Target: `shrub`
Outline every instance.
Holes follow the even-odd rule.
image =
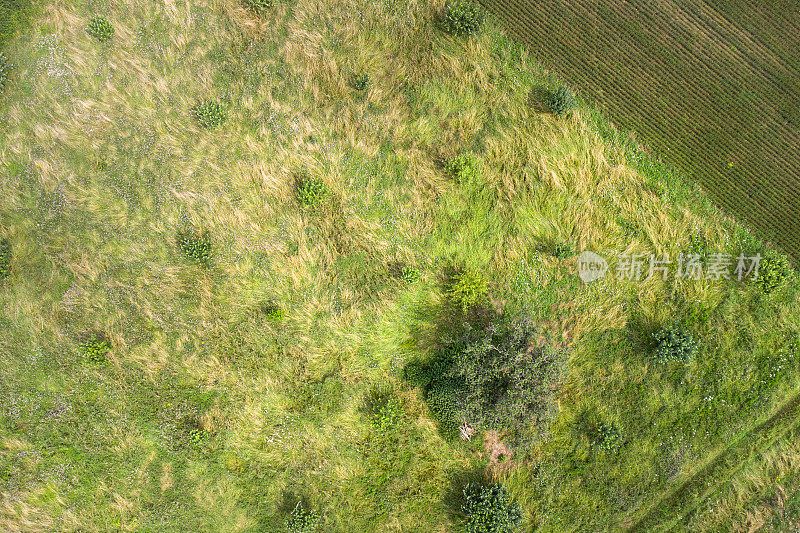
[[[466,312],[485,299],[488,292],[488,282],[481,272],[471,269],[467,269],[454,275],[450,282],[447,292],[448,296],[452,302]]]
[[[543,347],[534,347],[535,329],[530,321],[507,321],[496,319],[487,326],[479,328],[466,327],[465,332],[441,350],[428,363],[411,362],[405,369],[405,378],[410,384],[422,387],[425,393],[425,401],[447,437],[463,423],[468,423],[476,429],[508,430],[510,444],[520,447],[533,437],[531,427],[544,428],[554,412],[552,385],[558,380],[559,368],[551,352]]]
[[[370,83],[370,77],[365,73],[360,75],[355,78],[352,83],[353,88],[358,91],[364,91],[369,87]]]
[[[180,231],[177,237],[177,245],[181,252],[189,259],[202,265],[208,265],[211,258],[212,244],[209,235],[204,232],[200,234],[196,234],[188,231]]]
[[[555,115],[561,115],[573,109],[577,104],[574,92],[567,85],[561,85],[555,92],[551,93],[548,99],[548,105]]]
[[[575,247],[573,243],[569,242],[560,242],[555,245],[553,252],[553,256],[560,259],[566,259],[575,255]]]
[[[188,434],[188,445],[195,447],[201,447],[206,444],[210,437],[210,432],[203,428],[196,428],[191,429]]]
[[[763,292],[769,293],[777,289],[786,283],[790,276],[791,268],[786,257],[782,255],[773,255],[775,256],[766,257],[760,260],[758,275],[755,279],[756,283],[760,286]]]
[[[270,322],[279,323],[283,321],[285,317],[285,311],[277,305],[273,304],[268,304],[263,309],[265,316]]]
[[[481,29],[485,18],[485,14],[481,6],[471,0],[449,0],[446,5],[441,23],[445,31],[451,34],[459,36],[468,36],[477,34]]]
[[[480,164],[476,157],[470,153],[462,153],[448,160],[445,164],[446,171],[452,175],[459,182],[467,182],[480,176]]]
[[[510,500],[507,490],[502,484],[497,483],[487,486],[475,483],[468,483],[463,489],[465,501],[461,509],[466,515],[465,526],[467,533],[508,533],[517,529],[522,519],[522,510],[518,504]]]
[[[87,362],[98,364],[106,363],[108,354],[111,350],[110,342],[101,334],[92,334],[87,339],[82,342],[80,346],[83,352],[84,357]]]
[[[10,272],[11,258],[12,260],[11,246],[10,242],[4,238],[0,238],[0,281],[2,281],[8,277]]]
[[[195,108],[194,112],[195,116],[202,127],[208,130],[212,130],[222,125],[227,119],[227,112],[222,104],[214,100],[210,100],[202,103]]]
[[[292,511],[286,521],[286,528],[291,533],[309,533],[315,530],[319,524],[320,518],[318,514],[313,510],[308,510],[303,507],[302,502],[298,502]]]
[[[259,15],[263,14],[269,9],[275,6],[278,3],[274,0],[243,0],[245,6],[249,8],[255,12]]]
[[[656,344],[654,355],[655,359],[660,362],[675,361],[688,362],[695,354],[699,347],[697,343],[688,332],[671,327],[667,327],[653,333],[652,337]]]
[[[101,15],[95,15],[90,20],[87,30],[88,34],[100,42],[105,42],[109,40],[113,37],[115,30],[107,18]]]
[[[417,282],[420,278],[420,272],[416,269],[412,267],[408,266],[404,266],[401,271],[401,279],[407,283],[413,283]]]
[[[312,206],[321,203],[327,197],[329,192],[327,186],[321,179],[312,177],[305,177],[298,180],[296,190],[299,203],[303,206]]]
[[[622,445],[622,434],[620,429],[614,421],[610,423],[601,423],[597,429],[597,438],[596,443],[600,449],[609,452],[616,450]]]
[[[7,79],[7,74],[11,67],[8,61],[6,56],[0,51],[0,94],[2,94],[5,83]]]

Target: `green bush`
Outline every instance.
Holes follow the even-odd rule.
[[[211,435],[209,431],[203,428],[196,427],[189,430],[188,437],[188,444],[193,447],[201,447],[207,443]]]
[[[354,78],[352,85],[355,90],[360,91],[364,91],[369,87],[370,83],[370,78],[368,74],[364,73]]]
[[[276,0],[243,0],[244,5],[254,11],[259,15],[261,15],[271,8],[272,8],[277,4]]]
[[[533,347],[536,332],[531,321],[496,318],[487,325],[473,328],[467,324],[464,331],[426,362],[412,361],[404,368],[404,377],[411,385],[423,388],[425,400],[445,436],[453,436],[461,424],[468,423],[477,430],[507,430],[509,444],[522,448],[536,437],[532,429],[545,429],[555,411],[552,387],[559,377],[560,368],[552,352],[544,347]]]
[[[603,423],[597,428],[597,438],[596,443],[599,448],[605,451],[610,452],[618,449],[621,445],[623,440],[621,430],[615,422]]]
[[[441,22],[443,29],[450,34],[461,36],[467,36],[474,35],[480,32],[485,18],[485,13],[482,7],[477,3],[470,0],[448,0]]]
[[[298,179],[296,187],[297,197],[300,204],[307,207],[315,205],[320,203],[326,199],[329,193],[328,189],[323,180],[313,177],[303,177]]]
[[[194,115],[202,127],[208,130],[212,130],[222,125],[227,119],[227,113],[225,107],[219,102],[213,100],[209,100],[202,103],[197,106],[194,111]]]
[[[0,281],[2,281],[8,277],[10,272],[11,258],[12,260],[11,244],[6,238],[0,238]]]
[[[111,39],[115,32],[114,28],[106,17],[99,15],[95,15],[90,20],[87,30],[88,34],[100,42],[105,42]]]
[[[463,489],[465,501],[461,509],[466,516],[465,523],[465,528],[468,533],[509,533],[518,529],[522,519],[522,509],[518,504],[510,500],[507,490],[502,484],[496,483],[486,486],[475,483],[468,483]]]
[[[315,530],[319,524],[320,518],[318,514],[313,510],[308,510],[303,507],[302,502],[298,502],[292,511],[286,521],[286,528],[291,533],[309,533]]]
[[[277,305],[273,304],[269,304],[264,307],[263,310],[265,316],[270,322],[279,323],[284,321],[285,315],[285,311]]]
[[[560,242],[555,245],[553,252],[553,256],[560,259],[566,259],[575,255],[575,245],[571,242]]]
[[[180,231],[177,237],[177,245],[180,251],[189,259],[202,265],[208,265],[211,258],[212,244],[209,235],[205,232],[198,234],[193,233],[189,231]]]
[[[458,155],[448,160],[445,164],[445,170],[453,176],[459,183],[465,183],[479,177],[481,173],[480,164],[477,158],[472,154],[467,152]]]
[[[653,333],[652,338],[656,345],[654,353],[654,358],[660,362],[675,361],[688,362],[694,356],[698,349],[699,345],[688,332],[671,327],[667,327]]]
[[[548,99],[548,105],[555,115],[561,115],[573,109],[577,104],[574,92],[567,85],[561,85],[555,92],[551,93]]]
[[[791,268],[786,257],[782,255],[775,255],[760,259],[758,275],[754,280],[761,288],[763,292],[769,293],[779,288],[787,282],[791,273]]]
[[[80,346],[86,361],[95,364],[107,363],[107,355],[111,350],[111,346],[108,340],[101,334],[92,334],[87,339],[82,342]]]
[[[7,79],[7,74],[11,67],[6,56],[0,51],[0,94],[2,94],[5,83]]]
[[[459,307],[465,312],[482,302],[485,299],[488,292],[488,283],[485,277],[481,272],[471,269],[466,269],[453,276],[447,288],[447,293],[452,303]]]
[[[413,283],[417,282],[420,278],[420,272],[416,269],[412,267],[408,266],[404,266],[401,271],[401,279],[407,283]]]

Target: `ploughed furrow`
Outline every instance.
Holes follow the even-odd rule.
[[[609,117],[627,129],[633,129],[669,162],[688,170],[723,208],[742,217],[797,256],[800,248],[800,131],[783,116],[791,99],[796,102],[800,96],[779,81],[793,74],[788,67],[775,74],[773,67],[780,62],[769,48],[700,0],[649,3],[642,0],[558,3],[553,1],[511,0],[484,0],[487,7],[496,14],[516,36],[526,43],[546,67],[555,70],[582,92],[609,111]]]

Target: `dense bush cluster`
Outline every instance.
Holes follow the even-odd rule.
[[[517,529],[522,519],[522,511],[519,505],[511,500],[506,488],[498,483],[487,486],[475,483],[469,483],[462,489],[465,501],[461,509],[466,516],[465,523],[465,528],[468,533],[510,533]]]
[[[298,502],[291,512],[286,521],[286,527],[289,533],[311,533],[316,529],[321,519],[316,511],[304,508],[302,502]]]
[[[264,13],[269,9],[273,7],[277,4],[276,0],[243,0],[244,5],[260,15]]]
[[[769,293],[779,288],[787,282],[791,272],[791,268],[786,257],[782,255],[775,255],[764,258],[760,261],[758,275],[755,279],[756,282],[765,293]]]
[[[178,233],[177,240],[177,245],[180,251],[188,258],[195,262],[205,265],[209,264],[211,257],[212,245],[210,237],[207,233],[196,234],[187,230]]]
[[[484,327],[475,328],[468,326],[459,338],[439,351],[433,359],[425,363],[411,363],[406,368],[406,379],[413,385],[423,387],[426,402],[446,435],[453,435],[458,426],[466,422],[478,430],[492,429],[508,430],[510,443],[520,445],[533,434],[531,430],[544,426],[552,417],[553,399],[552,387],[558,378],[559,373],[554,354],[544,347],[536,347],[533,342],[535,330],[529,321],[521,320],[514,321],[497,318]]]
[[[227,112],[224,106],[219,102],[213,100],[209,100],[202,103],[195,108],[194,115],[202,127],[208,130],[212,130],[222,125],[227,119]]]
[[[473,154],[466,152],[453,157],[445,162],[445,170],[453,176],[459,183],[466,183],[476,178],[480,177],[480,163]]]
[[[577,104],[576,98],[574,92],[567,85],[563,85],[549,95],[547,104],[555,115],[561,115],[573,109]]]
[[[329,191],[324,181],[318,178],[312,177],[302,177],[297,179],[296,188],[297,197],[300,204],[307,207],[321,203],[327,198]]]
[[[0,282],[9,276],[12,255],[10,242],[4,238],[0,238]]]
[[[107,362],[107,355],[111,350],[111,346],[108,340],[101,334],[92,334],[83,341],[80,346],[86,361],[96,364],[101,364]]]
[[[99,15],[95,15],[90,20],[87,30],[88,34],[100,42],[105,42],[111,39],[115,32],[114,28],[106,17]]]
[[[441,24],[445,31],[453,35],[464,36],[475,35],[481,30],[485,17],[485,13],[482,7],[477,3],[471,0],[449,0],[446,5],[441,20]]]
[[[473,269],[467,268],[453,275],[450,280],[447,289],[447,294],[452,303],[460,308],[465,312],[472,308],[483,301],[488,293],[488,282],[485,276],[479,271]]]
[[[693,339],[690,333],[673,327],[665,327],[653,333],[652,338],[655,344],[654,358],[660,362],[675,361],[688,362],[695,354],[699,347],[698,343]]]

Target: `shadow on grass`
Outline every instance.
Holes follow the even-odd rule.
[[[489,477],[485,468],[477,464],[473,464],[469,469],[456,472],[451,475],[448,481],[448,488],[443,497],[443,502],[444,506],[451,518],[456,523],[460,523],[465,517],[462,509],[466,502],[463,491],[464,487],[470,483],[478,483],[484,485],[488,485],[494,482]]]
[[[528,107],[537,113],[546,114],[552,114],[552,111],[548,103],[552,94],[550,90],[545,87],[540,85],[533,88],[529,93],[527,101]]]

